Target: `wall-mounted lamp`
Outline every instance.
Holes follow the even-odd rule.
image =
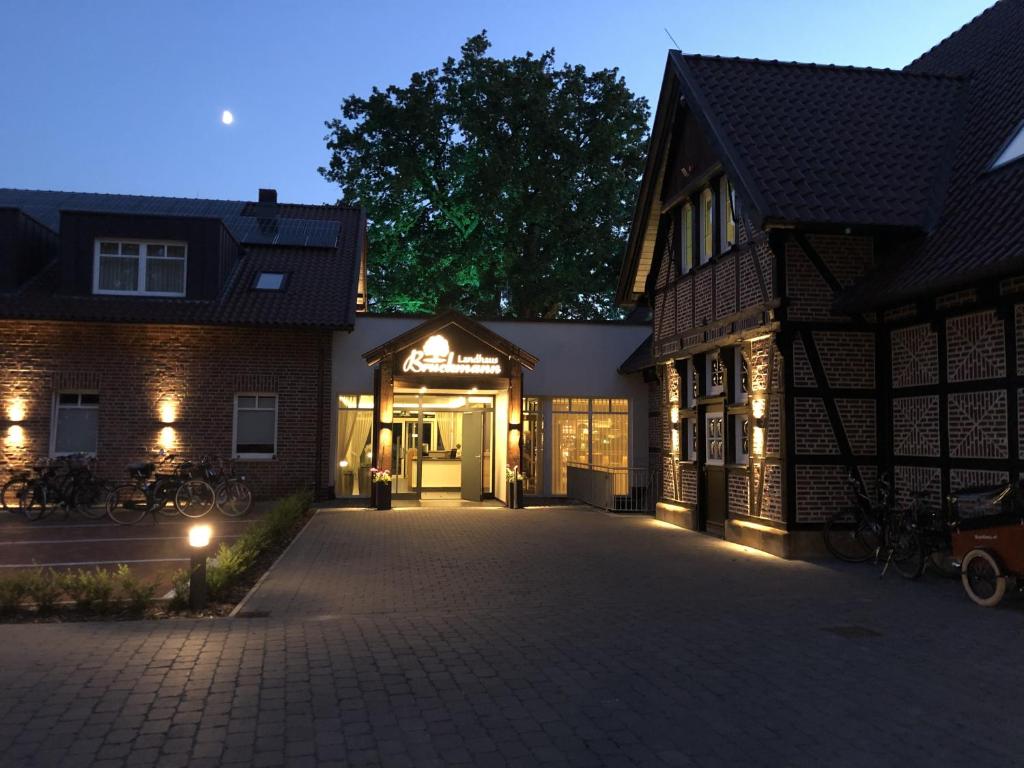
[[[7,411],[8,421],[16,423],[24,421],[26,417],[26,408],[24,400],[18,396],[10,400],[8,406]]]
[[[167,398],[160,403],[159,410],[159,418],[161,423],[166,424],[173,424],[177,419],[177,401]]]
[[[158,446],[164,451],[169,452],[175,447],[176,437],[175,428],[168,426],[161,428],[158,439]]]
[[[23,427],[17,424],[15,424],[8,427],[4,441],[5,445],[9,448],[22,448],[25,443],[25,436]]]

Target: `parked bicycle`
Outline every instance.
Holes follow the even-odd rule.
[[[95,470],[95,459],[85,454],[73,454],[50,459],[40,459],[33,468],[34,474],[20,473],[15,488],[11,493],[17,494],[20,511],[30,520],[38,520],[58,509],[62,510],[66,518],[72,511],[86,518],[97,519],[105,514],[104,502],[111,486],[97,477]]]
[[[214,489],[217,507],[226,517],[239,517],[245,515],[251,510],[253,502],[253,495],[245,477],[236,474],[232,463],[217,457],[212,458],[204,456],[200,460],[199,465],[202,470],[204,477]]]
[[[120,524],[129,525],[137,523],[143,519],[147,513],[154,515],[155,520],[158,513],[169,514],[179,514],[191,518],[199,518],[209,513],[216,505],[216,497],[213,487],[205,480],[192,462],[177,462],[177,455],[161,452],[159,461],[133,464],[127,468],[132,480],[118,485],[112,490],[107,501],[107,513],[111,519]]]
[[[12,513],[21,512],[21,498],[24,490],[30,483],[32,476],[32,470],[18,470],[13,472],[0,488],[0,504],[3,510]]]
[[[877,500],[871,500],[860,479],[851,471],[847,481],[854,505],[839,510],[826,521],[823,532],[825,546],[833,556],[846,562],[865,562],[871,560],[883,564],[882,576],[892,564],[903,577],[916,578],[921,569],[922,550],[918,533],[912,521],[910,509],[894,509],[891,481],[884,475],[879,479]]]

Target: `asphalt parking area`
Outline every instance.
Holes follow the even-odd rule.
[[[141,577],[156,582],[158,595],[170,589],[172,576],[175,571],[186,566],[189,561],[187,534],[189,527],[197,522],[209,523],[214,529],[214,548],[237,539],[259,515],[262,508],[258,507],[250,515],[240,519],[229,519],[215,512],[200,520],[192,520],[181,517],[147,517],[137,525],[123,526],[108,520],[90,520],[74,517],[65,520],[59,515],[32,523],[18,513],[0,513],[0,576],[8,572],[43,567],[57,570],[102,568],[113,569],[122,563],[127,564]]]

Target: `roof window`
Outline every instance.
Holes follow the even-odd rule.
[[[1015,135],[1004,147],[992,165],[993,170],[994,169],[1018,159],[1024,157],[1024,123],[1021,123],[1018,127]]]
[[[270,291],[280,291],[284,290],[287,274],[279,272],[266,272],[262,271],[257,273],[253,286],[253,290]]]

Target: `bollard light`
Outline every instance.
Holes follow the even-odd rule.
[[[208,550],[212,537],[212,527],[207,524],[198,524],[191,527],[188,532],[188,542],[192,550],[189,589],[189,606],[192,611],[200,611],[206,608],[207,600],[207,582],[206,575]]]

